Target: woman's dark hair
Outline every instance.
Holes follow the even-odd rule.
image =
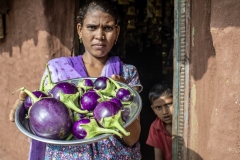
[[[83,24],[83,20],[84,20],[87,13],[88,12],[94,10],[102,10],[100,11],[110,14],[114,19],[117,27],[117,25],[119,25],[120,20],[120,16],[118,12],[118,10],[114,3],[110,0],[86,0],[86,1],[82,7],[79,10],[77,18],[77,23]]]
[[[149,93],[148,97],[151,103],[152,104],[154,100],[155,100],[162,96],[169,96],[167,97],[172,98],[173,96],[172,88],[172,84],[166,82],[162,82],[162,83],[155,84],[151,89]]]

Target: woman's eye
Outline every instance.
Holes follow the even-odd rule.
[[[95,30],[97,28],[94,26],[87,26],[87,28],[91,30]]]
[[[113,30],[113,27],[106,26],[108,27],[104,27],[104,31],[108,32]]]

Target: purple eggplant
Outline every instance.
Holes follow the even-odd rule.
[[[120,99],[122,101],[131,101],[132,99],[132,95],[130,91],[126,88],[119,88],[116,93],[116,98]]]
[[[91,119],[83,118],[85,119],[81,119],[75,122],[72,129],[72,135],[77,139],[87,139],[92,138],[98,135],[107,133],[110,134],[115,134],[122,138],[122,135],[118,132],[112,129],[108,129],[100,127],[98,125],[95,119]]]
[[[85,114],[82,114],[75,111],[73,111],[73,118],[74,122],[84,118],[87,118],[90,117]]]
[[[77,86],[74,84],[70,82],[60,82],[56,84],[53,83],[51,77],[48,65],[47,63],[46,67],[48,75],[48,84],[42,87],[45,92],[47,91],[49,95],[59,100],[64,103],[67,107],[77,112],[82,113],[88,113],[88,110],[84,111],[79,108],[79,101],[80,93]],[[40,84],[43,85],[43,82]]]
[[[117,104],[111,101],[102,101],[104,102],[100,102],[96,107],[93,112],[93,115],[100,125],[101,125],[105,128],[112,129],[117,129],[123,133],[126,137],[127,136],[131,134],[125,130],[122,126],[124,122],[123,121],[121,115],[122,110],[121,110]]]
[[[99,102],[100,102],[104,99],[101,96],[101,95],[98,91],[94,90],[89,90],[89,91],[83,94],[80,99],[80,105],[83,110],[93,111]]]
[[[59,82],[49,91],[49,95],[50,95],[55,98],[61,101],[69,108],[77,112],[82,113],[88,113],[88,111],[84,111],[80,109],[79,104],[79,100],[80,94],[77,87],[73,84],[69,82]]]
[[[108,96],[112,96],[116,95],[115,89],[116,87],[110,80],[110,78],[103,76],[99,77],[94,81],[94,89],[99,90],[105,95]]]
[[[94,83],[94,89],[100,90],[105,96],[115,97],[121,100],[122,101],[130,101],[132,99],[132,95],[130,91],[126,88],[125,87],[121,87],[116,81],[111,78],[105,77],[106,76],[101,76],[96,79]]]
[[[119,108],[123,110],[124,108],[123,104],[122,103],[118,98],[114,97],[108,100],[111,101],[115,103],[119,106]]]
[[[23,103],[24,103],[24,106],[27,111],[28,111],[28,110],[32,105],[33,104],[32,100],[30,96],[27,96]],[[31,92],[38,98],[43,97],[47,97],[49,96],[42,91],[38,90]]]
[[[61,100],[60,97],[60,91],[65,94],[74,94],[78,93],[78,88],[73,84],[69,82],[61,82],[57,83],[48,93],[50,93],[48,94],[55,98],[59,100]]]
[[[57,140],[64,139],[71,133],[72,125],[73,125],[71,116],[70,111],[62,102],[54,98],[50,97],[44,97],[38,98],[31,92],[23,87],[23,88],[19,89],[25,92],[30,96],[33,101],[33,105],[29,108],[27,118],[29,118],[29,126],[33,133],[38,136],[44,138]]]
[[[47,74],[42,80],[40,84],[40,86],[39,90],[34,91],[32,92],[37,98],[44,97],[48,97],[48,95],[44,92],[43,87],[45,81],[47,77]],[[32,99],[28,96],[27,96],[24,101],[24,103],[23,103],[26,110],[28,111],[28,110],[32,105],[33,104]]]
[[[78,88],[83,88],[85,92],[86,92],[91,89],[93,89],[93,87],[94,85],[92,80],[90,79],[81,79],[78,83]]]

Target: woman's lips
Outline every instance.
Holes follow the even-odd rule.
[[[93,47],[99,49],[101,49],[105,47],[107,45],[101,44],[94,44]]]

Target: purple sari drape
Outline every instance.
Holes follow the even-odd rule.
[[[63,57],[54,59],[48,62],[51,75],[52,81],[55,82],[76,78],[83,78],[88,77],[88,75],[82,59],[82,58],[81,54],[80,56],[70,57]],[[106,63],[102,71],[101,76],[104,76],[111,77],[112,74],[120,75],[122,67],[122,63],[119,57],[115,56],[114,57],[110,57],[108,61]],[[41,142],[34,140],[31,141],[29,156],[29,160],[44,160],[45,158],[46,143]],[[46,70],[43,76],[43,77],[47,74]]]

